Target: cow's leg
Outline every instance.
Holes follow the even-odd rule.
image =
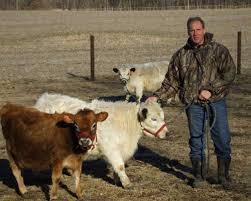
[[[11,169],[13,174],[16,179],[18,186],[18,188],[21,194],[23,195],[28,192],[27,191],[27,190],[24,184],[23,177],[22,177],[20,168],[18,167],[12,156],[12,155],[9,150],[8,145],[7,143],[7,152],[8,156]]]
[[[141,99],[143,95],[143,88],[141,84],[138,84],[140,85],[136,87],[136,95],[137,103],[140,103],[141,101]]]
[[[132,94],[126,93],[126,98],[124,99],[128,102],[129,102],[131,95]]]
[[[120,179],[118,175],[115,171],[113,171],[113,175],[114,183],[117,185],[121,184],[120,183]]]
[[[119,178],[121,183],[124,188],[130,188],[132,185],[127,175],[126,174],[125,169],[125,165],[123,160],[119,154],[118,153],[115,157],[114,155],[113,153],[112,158],[109,158],[109,160],[112,166],[115,173],[114,174],[115,178],[114,178],[116,183],[118,179],[116,177],[116,173]]]
[[[76,194],[79,199],[82,195],[81,187],[80,182],[81,177],[82,165],[82,160],[80,160],[76,163],[76,167],[73,173],[75,177],[75,182]]]
[[[128,103],[131,95],[128,90],[126,86],[124,86],[124,90],[126,93],[125,101],[126,100]]]
[[[16,179],[20,193],[23,195],[28,192],[27,191],[27,190],[24,184],[23,178],[21,174],[21,171],[14,161],[11,162],[10,160],[10,166],[12,170],[12,172]]]
[[[57,163],[53,166],[52,171],[52,186],[50,194],[50,200],[54,200],[57,199],[57,193],[60,180],[62,173],[62,168],[63,170],[62,163]]]

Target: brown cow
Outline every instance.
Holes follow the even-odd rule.
[[[76,191],[77,198],[81,197],[80,178],[82,166],[82,161],[86,155],[88,148],[90,148],[95,140],[96,134],[96,123],[103,121],[108,117],[108,112],[101,112],[95,115],[94,111],[87,109],[81,110],[75,115],[66,113],[60,114],[49,114],[41,112],[33,108],[29,108],[8,103],[9,104],[4,105],[0,111],[1,121],[3,134],[6,141],[6,148],[12,172],[17,181],[19,190],[22,196],[27,192],[21,173],[21,168],[28,168],[39,171],[43,170],[52,169],[52,186],[50,194],[50,200],[57,199],[57,192],[63,168],[68,168],[72,170],[75,177]]]

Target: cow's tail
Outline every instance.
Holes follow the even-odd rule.
[[[5,114],[8,110],[8,105],[11,103],[7,103],[3,105],[0,109],[0,119],[4,113]]]
[[[9,110],[8,103],[5,104],[0,107],[0,120],[2,121],[0,121],[2,133],[6,141],[8,138],[8,132],[4,132],[5,118],[2,116],[5,115],[8,111]]]
[[[0,109],[0,119],[5,110],[4,106],[3,105]]]

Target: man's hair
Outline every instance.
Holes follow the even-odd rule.
[[[203,30],[205,27],[205,23],[202,19],[201,17],[195,16],[197,17],[192,17],[188,18],[187,23],[187,29],[189,32],[190,26],[192,23],[192,22],[197,21],[198,21],[202,24]]]

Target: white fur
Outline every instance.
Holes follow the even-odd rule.
[[[126,174],[124,165],[126,161],[132,157],[136,150],[139,139],[143,134],[142,129],[145,128],[155,133],[164,123],[164,113],[160,106],[155,102],[148,102],[138,105],[134,103],[122,102],[107,102],[98,100],[94,100],[89,103],[78,99],[63,95],[57,94],[51,94],[45,93],[36,101],[35,107],[41,111],[52,113],[57,112],[63,112],[76,113],[78,109],[87,108],[93,109],[96,112],[103,110],[109,113],[107,120],[98,124],[97,133],[97,145],[95,149],[88,152],[88,159],[102,157],[109,162],[112,166],[116,175],[119,177],[123,187],[129,187],[131,184],[129,179]],[[159,137],[164,138],[167,131],[167,127],[163,127],[165,128],[160,132]],[[143,116],[142,110],[147,109],[147,116],[145,119]],[[152,137],[154,136],[150,134],[145,134]],[[138,120],[141,119],[141,122]]]
[[[169,61],[161,61],[159,62],[152,62],[140,64],[124,64],[122,65],[118,68],[114,68],[113,71],[118,73],[119,77],[122,82],[123,80],[125,84],[124,89],[127,93],[126,98],[128,100],[132,94],[136,95],[138,103],[142,97],[144,92],[153,92],[160,88],[163,81],[165,77],[165,75],[168,69]],[[133,73],[132,69],[134,68],[136,69]],[[167,101],[170,103],[171,99]]]

